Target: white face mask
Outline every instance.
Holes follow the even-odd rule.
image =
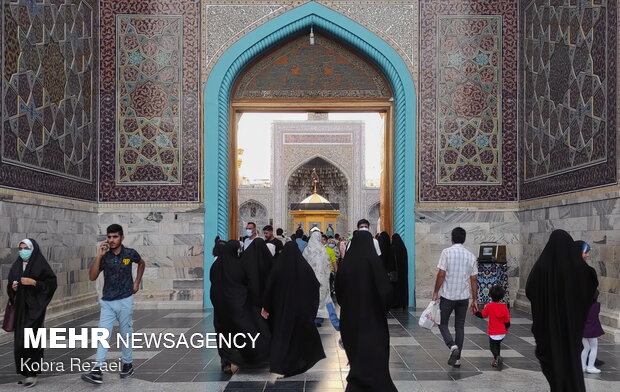
[[[250,237],[253,235],[253,230],[247,229],[246,230],[246,234],[249,238]]]
[[[369,231],[369,228],[367,227],[362,227],[358,230],[363,231]]]

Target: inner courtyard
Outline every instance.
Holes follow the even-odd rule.
[[[588,390],[616,389],[620,376],[620,188],[618,184],[618,0],[257,0],[2,0],[1,29],[0,274],[4,287],[23,238],[35,239],[57,277],[58,287],[47,309],[45,327],[96,327],[104,278],[89,281],[89,272],[110,224],[123,225],[124,245],[137,250],[147,266],[134,299],[136,331],[213,332],[210,273],[214,240],[244,237],[247,223],[283,229],[288,237],[300,226],[291,211],[315,191],[338,211],[332,228],[343,237],[351,236],[359,219],[369,219],[372,233],[399,233],[407,249],[408,308],[389,312],[390,371],[399,390],[496,390],[499,382],[512,391],[549,390],[534,354],[530,303],[525,294],[526,280],[555,228],[592,245],[589,262],[597,274],[602,329],[598,357],[605,362],[601,374],[585,376]],[[467,230],[466,248],[478,257],[483,243],[506,247],[501,273],[514,323],[505,342],[506,368],[502,373],[491,369],[484,322],[467,314],[464,365],[458,370],[447,368],[440,333],[419,328],[418,319],[432,297],[441,251],[451,245],[451,231],[458,226]],[[226,391],[247,390],[343,391],[349,367],[337,332],[325,323],[319,330],[328,357],[307,373],[281,380],[261,369],[222,375],[217,350],[161,351],[136,350],[136,374],[128,384],[106,373],[107,388]],[[13,359],[13,334],[0,331],[0,390],[19,390]],[[44,372],[41,384],[56,390],[84,390],[78,372]],[[48,349],[45,359],[94,356],[95,351]],[[9,299],[4,288],[0,291],[0,313]]]

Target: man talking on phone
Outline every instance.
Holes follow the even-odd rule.
[[[101,308],[98,328],[105,328],[109,331],[108,342],[112,332],[114,322],[118,320],[119,324],[119,331],[127,342],[127,336],[133,333],[133,326],[132,316],[134,305],[132,295],[138,292],[145,267],[145,262],[136,250],[122,246],[122,242],[124,238],[122,225],[114,224],[107,227],[107,240],[101,243],[96,257],[89,270],[89,279],[94,282],[103,270],[104,278],[103,295],[99,302]],[[95,384],[102,384],[103,380],[101,367],[106,358],[108,349],[99,344],[97,350],[95,364],[92,371],[81,376],[84,381]],[[123,366],[120,375],[121,380],[134,374],[132,363],[132,348],[121,345],[122,359]],[[136,279],[132,277],[132,263],[138,263]]]

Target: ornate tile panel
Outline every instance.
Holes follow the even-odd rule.
[[[92,200],[96,199],[96,160],[97,89],[98,43],[96,30],[98,13],[97,0],[52,0],[28,1],[3,1],[2,10],[3,32],[2,90],[2,139],[0,171],[0,185],[63,196]]]
[[[182,68],[177,60],[183,57],[182,44],[183,19],[179,16],[149,16],[117,15],[117,85],[117,157],[116,184],[149,184],[156,183],[179,184],[182,180],[181,150],[182,132],[180,125],[182,121],[182,93],[181,88]]]
[[[420,100],[418,151],[419,163],[419,196],[421,201],[512,201],[517,199],[517,130],[516,125],[517,71],[517,7],[515,2],[506,0],[444,1],[421,1]]]
[[[323,0],[319,2],[352,19],[376,34],[388,43],[400,54],[414,76],[414,83],[418,83],[418,63],[417,58],[419,50],[419,1],[391,0],[387,5],[385,1],[333,1]]]
[[[202,0],[202,13],[204,44],[202,48],[203,72],[202,79],[205,83],[208,74],[219,58],[227,49],[245,34],[269,20],[291,9],[292,5],[285,1],[254,1],[250,4],[234,1]]]
[[[502,51],[501,16],[464,16],[440,15],[438,19],[437,92],[437,159],[436,177],[439,184],[465,185],[476,184],[501,184],[502,166],[500,145],[502,145],[501,120]]]
[[[208,74],[219,58],[227,49],[245,34],[264,23],[308,1],[282,0],[255,0],[250,2],[239,0],[202,0],[203,35],[205,44],[202,51],[203,65],[203,81],[206,81]],[[318,0],[317,2],[338,12],[353,20],[379,36],[389,44],[400,54],[412,73],[416,82],[418,81],[419,24],[419,0],[391,0],[388,5],[384,0],[352,1]],[[222,30],[228,33],[221,34]]]
[[[298,37],[286,43],[254,62],[240,77],[233,95],[234,99],[256,98],[261,99],[284,98],[309,99],[314,98],[390,98],[392,94],[389,83],[376,67],[345,46],[317,32],[314,44],[311,44],[306,36]]]
[[[104,0],[101,4],[102,31],[101,102],[101,160],[100,201],[198,201],[201,164],[200,155],[200,85],[199,81],[200,59],[200,4],[198,0],[186,1],[160,0],[121,1]]]
[[[616,27],[616,1],[584,1],[560,2],[547,0],[525,1],[522,6],[521,59],[522,125],[523,133],[521,198],[526,199],[550,195],[612,183],[616,182]]]

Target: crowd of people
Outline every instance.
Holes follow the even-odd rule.
[[[213,253],[215,260],[210,272],[211,288],[211,299],[214,309],[214,325],[217,333],[260,332],[259,343],[255,348],[219,348],[222,372],[234,373],[237,369],[268,366],[271,372],[286,377],[305,372],[325,356],[318,330],[327,318],[341,334],[341,342],[349,361],[348,391],[396,391],[389,373],[389,333],[386,314],[392,307],[403,308],[408,307],[407,262],[407,251],[401,238],[396,233],[392,238],[384,232],[374,238],[370,232],[370,223],[362,218],[351,238],[341,238],[339,234],[328,235],[313,227],[307,235],[300,228],[288,239],[279,228],[275,232],[270,225],[263,227],[263,238],[259,237],[255,223],[247,222],[245,236],[237,240],[224,241],[216,237]]]
[[[389,334],[387,315],[389,309],[408,307],[407,250],[400,236],[383,232],[373,238],[368,220],[361,219],[351,238],[332,237],[313,228],[307,237],[300,229],[288,239],[279,228],[274,235],[272,226],[264,226],[262,239],[254,223],[247,223],[245,237],[226,241],[216,237],[212,253],[215,258],[209,273],[215,332],[225,334],[241,333],[259,335],[254,346],[218,348],[223,373],[234,373],[238,368],[269,367],[271,372],[287,377],[305,372],[325,357],[318,329],[327,317],[341,335],[341,341],[350,365],[346,391],[396,391],[389,372]],[[554,230],[529,275],[525,290],[531,304],[537,358],[552,391],[585,391],[583,372],[596,373],[597,338],[603,334],[600,322],[596,271],[586,263],[590,252],[589,244],[575,240],[564,230]],[[468,307],[476,317],[488,318],[489,347],[493,355],[492,367],[502,368],[501,343],[510,328],[510,312],[501,301],[506,293],[500,286],[492,287],[490,294],[493,302],[478,310],[476,257],[463,246],[467,233],[460,227],[452,231],[452,246],[441,252],[433,297],[439,304],[441,319],[439,329],[449,352],[448,364],[459,367],[463,347],[465,317]],[[14,355],[17,373],[24,377],[18,383],[28,387],[36,385],[38,373],[19,365],[25,361],[41,361],[44,349],[24,347],[24,328],[43,328],[46,310],[57,287],[56,276],[34,239],[19,241],[19,253],[8,274],[7,290],[13,314],[6,313],[3,328],[14,330]],[[100,301],[100,328],[111,330],[117,321],[121,334],[132,334],[133,296],[139,289],[146,264],[136,250],[122,246],[124,228],[114,223],[107,228],[107,239],[101,244],[89,271],[90,281],[104,273],[103,295]],[[83,380],[95,384],[103,383],[101,367],[108,350],[99,346],[96,355],[96,365],[92,371],[81,376]],[[122,349],[121,379],[133,375],[132,352],[130,347]],[[447,322],[455,312],[455,339],[450,333]],[[7,327],[7,316],[14,315],[13,325]],[[138,266],[135,280],[131,272],[134,262]]]

